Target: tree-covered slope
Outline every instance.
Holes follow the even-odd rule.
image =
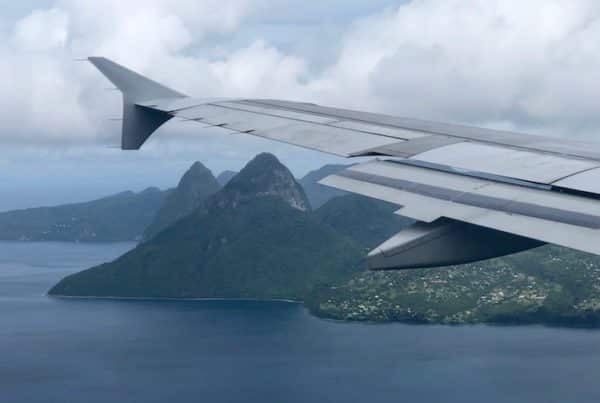
[[[178,185],[168,196],[152,221],[144,232],[144,239],[146,240],[151,238],[180,219],[191,213],[198,208],[202,208],[204,203],[207,198],[217,192],[221,187],[213,175],[211,171],[199,162],[195,162],[183,176]]]
[[[289,206],[302,211],[309,211],[311,207],[303,188],[295,179],[291,172],[274,155],[267,153],[261,153],[253,159],[235,176],[230,180],[223,190],[208,199],[206,205],[225,209],[229,208],[234,209],[239,203],[256,197],[275,196],[285,201]]]
[[[295,209],[276,197],[262,197],[241,202],[235,209],[213,209],[207,214],[200,213],[189,216],[117,260],[65,278],[49,292],[53,295],[192,298],[222,297],[237,298],[273,298],[302,299],[317,284],[331,284],[341,280],[357,270],[360,252],[356,244],[320,223],[308,214]]]
[[[368,250],[373,248],[413,223],[412,220],[393,214],[398,210],[398,206],[374,199],[352,194],[343,196],[338,196],[328,201],[315,212],[317,218],[329,225],[341,234],[349,237],[364,245]]]

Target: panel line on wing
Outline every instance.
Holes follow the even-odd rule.
[[[324,115],[320,115],[309,113],[301,113],[284,109],[270,109],[275,112],[269,112],[263,108],[258,108],[250,104],[243,104],[239,102],[226,102],[224,103],[212,103],[208,105],[224,108],[241,112],[277,118],[281,118],[294,121],[310,123],[338,129],[343,129],[354,132],[374,136],[385,137],[403,141],[420,138],[429,135],[425,133],[418,134],[413,131],[399,128],[391,128],[375,124],[360,124],[352,120],[338,118]]]
[[[335,175],[379,185],[445,201],[507,213],[520,215],[593,229],[600,229],[600,216],[555,208],[532,203],[510,200],[450,189],[388,177],[352,170],[345,170]]]
[[[448,136],[468,141],[519,150],[548,154],[565,157],[572,157],[600,161],[600,144],[552,138],[536,135],[444,123],[365,112],[356,111],[318,105],[277,100],[269,100],[263,99],[251,100],[247,99],[234,102],[257,104],[267,106],[276,109],[284,109],[335,117],[360,122],[404,129],[427,134]]]

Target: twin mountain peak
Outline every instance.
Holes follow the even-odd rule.
[[[278,197],[294,208],[303,211],[310,211],[310,204],[304,191],[287,167],[280,163],[273,154],[264,153],[258,155],[252,160],[237,174],[231,173],[223,187],[208,168],[199,162],[195,162],[192,166],[183,176],[177,187],[171,192],[158,212],[155,220],[146,230],[144,234],[144,240],[150,239],[177,221],[198,210],[205,212],[210,209],[219,208],[227,209],[236,208],[239,204],[257,197]]]

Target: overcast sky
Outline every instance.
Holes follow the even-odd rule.
[[[318,2],[291,0],[24,0],[2,4],[0,24],[0,210],[86,199],[127,189],[140,190],[152,184],[169,188],[194,160],[201,160],[216,173],[226,169],[238,169],[258,151],[272,151],[299,176],[335,158],[250,137],[203,130],[185,123],[172,122],[160,129],[140,152],[123,152],[109,147],[119,144],[119,124],[108,119],[119,116],[121,100],[117,92],[105,90],[111,85],[88,64],[73,60],[95,54],[109,57],[184,92],[198,97],[229,96],[274,97],[382,112],[398,115],[562,136],[600,140],[600,2],[592,0],[479,0],[415,0],[410,2],[385,0],[325,0]]]

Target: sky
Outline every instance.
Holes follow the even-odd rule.
[[[0,210],[85,200],[129,189],[138,191],[150,186],[171,187],[193,161],[200,160],[217,174],[226,169],[238,170],[259,151],[274,152],[298,177],[326,163],[344,160],[247,136],[199,128],[184,122],[171,121],[157,132],[139,152],[124,152],[115,148],[119,143],[120,123],[109,119],[120,117],[121,97],[88,63],[75,61],[92,55],[109,57],[184,93],[199,97],[259,97],[280,98],[420,118],[588,140],[600,139],[600,2],[589,0],[471,0],[424,0],[402,1],[380,0],[323,0],[314,4],[299,0],[56,0],[0,0],[0,183]]]

